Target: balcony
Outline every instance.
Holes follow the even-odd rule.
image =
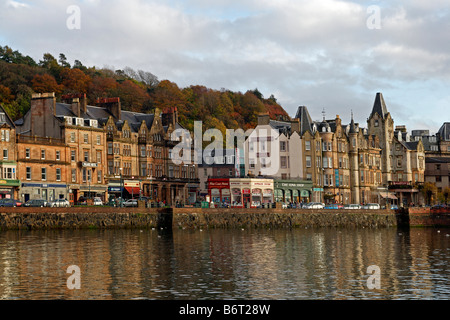
[[[50,137],[29,136],[23,135],[17,135],[17,143],[30,143],[44,145],[62,146],[66,145],[64,139],[58,139]]]

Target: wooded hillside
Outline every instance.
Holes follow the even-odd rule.
[[[120,97],[123,109],[137,112],[150,113],[156,108],[177,107],[181,125],[192,131],[194,121],[203,121],[203,128],[217,128],[223,131],[227,128],[234,129],[241,128],[245,130],[254,127],[257,122],[257,113],[268,112],[273,119],[287,116],[286,112],[277,102],[273,95],[265,99],[258,89],[250,90],[244,93],[227,90],[213,90],[201,85],[192,85],[182,89],[174,82],[167,80],[160,81],[155,75],[147,71],[137,70],[127,67],[122,70],[114,70],[106,68],[86,67],[77,59],[72,66],[62,52],[57,59],[49,53],[44,54],[42,60],[36,62],[32,58],[10,48],[0,46],[0,102],[14,120],[21,118],[28,111],[32,93],[55,92],[58,101],[63,94],[74,93],[86,93],[88,100],[88,104],[94,105],[97,98],[110,97]]]

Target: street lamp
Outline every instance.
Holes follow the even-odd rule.
[[[123,207],[123,183],[122,168],[119,168],[120,174],[120,180],[121,192],[120,203],[120,207]]]

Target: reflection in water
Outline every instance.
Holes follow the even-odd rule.
[[[0,299],[9,299],[226,299],[441,299],[449,297],[450,230],[424,229],[401,230],[393,229],[359,229],[227,230],[176,230],[169,232],[154,230],[12,231],[0,232]],[[65,272],[70,265],[78,265],[81,270],[81,290],[69,290],[66,285],[67,278],[71,275]],[[371,290],[367,288],[367,266],[376,265],[381,268],[381,289]]]

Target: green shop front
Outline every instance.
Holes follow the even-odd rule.
[[[275,180],[274,183],[275,202],[293,202],[304,203],[311,202],[312,198],[312,181],[296,180]]]

